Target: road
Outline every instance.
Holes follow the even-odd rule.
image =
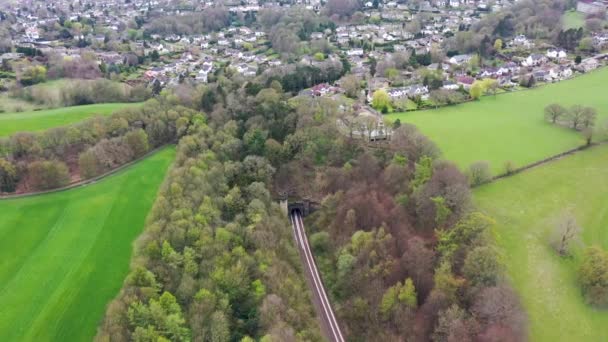
[[[321,320],[323,332],[330,341],[335,342],[344,342],[344,339],[330,302],[327,295],[313,256],[304,227],[303,221],[301,215],[298,211],[293,211],[290,216],[290,220],[293,228],[295,239],[297,243],[301,258],[303,262],[309,285],[313,294],[313,299],[318,316]]]

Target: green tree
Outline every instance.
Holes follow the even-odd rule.
[[[381,314],[387,317],[400,306],[404,306],[410,309],[415,309],[417,306],[417,294],[413,282],[409,277],[403,283],[399,282],[385,291],[380,304],[380,310]]]
[[[126,143],[129,147],[133,153],[134,157],[140,157],[146,154],[149,149],[148,136],[145,131],[141,129],[138,129],[127,133],[124,137]]]
[[[447,206],[445,198],[440,196],[439,196],[431,198],[435,206],[435,223],[440,226],[442,226],[446,221],[451,214],[452,213],[451,209]]]
[[[501,274],[502,269],[498,259],[498,255],[494,248],[487,246],[480,246],[469,252],[465,260],[463,268],[463,272],[467,279],[475,285],[484,286],[494,286],[496,285]]]
[[[495,51],[500,52],[502,51],[503,43],[502,39],[498,38],[499,39],[496,39],[493,46]]]
[[[372,105],[375,109],[384,113],[389,112],[390,110],[391,105],[391,101],[390,97],[387,92],[383,89],[382,89],[375,91],[372,98]]]
[[[470,95],[472,99],[476,100],[480,98],[483,94],[485,91],[484,85],[482,81],[475,81],[472,85],[469,91],[469,95]]]
[[[608,306],[608,253],[598,247],[591,247],[586,250],[584,258],[579,270],[579,279],[584,297],[587,303],[591,305],[604,308]]]

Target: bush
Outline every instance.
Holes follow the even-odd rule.
[[[37,161],[33,162],[28,165],[28,174],[30,187],[34,190],[47,190],[64,186],[69,183],[70,179],[68,168],[65,163],[54,160],[52,161]]]
[[[79,159],[79,164],[80,174],[83,179],[87,179],[92,178],[101,174],[102,172],[102,168],[92,149],[90,149],[80,154]]]
[[[15,190],[18,178],[16,167],[9,161],[0,157],[0,192],[14,192]]]
[[[470,185],[475,186],[488,182],[492,179],[492,175],[490,169],[489,163],[484,161],[480,161],[474,163],[470,165],[467,175],[468,175]]]
[[[604,308],[608,307],[608,253],[597,247],[589,247],[585,254],[584,259],[579,271],[579,279],[584,297],[587,303],[591,305]]]
[[[504,171],[506,175],[510,175],[514,173],[516,171],[516,167],[514,162],[512,161],[506,161],[504,165]]]

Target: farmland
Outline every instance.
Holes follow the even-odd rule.
[[[530,318],[530,341],[608,341],[608,312],[595,310],[584,303],[576,278],[577,270],[580,260],[580,251],[571,259],[560,258],[548,245],[548,238],[558,219],[567,211],[571,211],[583,229],[582,237],[586,245],[599,245],[603,248],[608,248],[608,210],[605,197],[608,192],[608,179],[605,174],[608,169],[608,146],[604,145],[590,149],[508,178],[475,189],[474,198],[477,206],[497,220],[498,243],[504,251],[504,257],[512,282],[519,293]]]
[[[45,195],[0,201],[0,296],[0,339],[4,341],[91,341],[107,304],[118,292],[128,271],[133,242],[143,229],[144,223],[166,171],[174,158],[175,148],[166,148],[138,163],[93,185]]]
[[[393,121],[398,119],[415,125],[435,142],[443,152],[444,158],[456,162],[461,168],[465,168],[472,163],[478,161],[488,161],[495,174],[502,172],[505,161],[511,161],[517,166],[522,166],[579,146],[583,143],[582,137],[574,131],[549,124],[543,120],[543,111],[545,106],[555,102],[567,106],[578,104],[595,107],[601,116],[608,116],[608,98],[605,94],[605,81],[608,76],[608,69],[603,69],[574,79],[530,90],[510,93],[502,95],[483,97],[481,101],[446,107],[434,110],[392,114],[387,117]]]
[[[0,114],[0,136],[7,136],[20,131],[39,131],[51,128],[65,125],[77,122],[96,115],[108,115],[119,109],[137,105],[139,104],[112,103],[107,104],[99,104],[79,106],[67,107],[55,109],[14,113]]]

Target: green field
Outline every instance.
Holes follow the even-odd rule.
[[[576,279],[576,274],[580,259],[580,252],[572,259],[562,259],[548,246],[548,237],[555,226],[555,222],[566,210],[570,209],[583,229],[583,240],[588,245],[596,244],[608,249],[608,208],[607,204],[608,184],[608,146],[604,145],[587,150],[478,188],[474,192],[475,203],[483,211],[497,219],[498,244],[505,250],[505,260],[511,280],[521,296],[530,319],[530,341],[608,341],[608,311],[598,311],[584,304]]]
[[[168,168],[175,156],[175,148],[166,148],[129,168],[89,186],[56,193],[19,199],[0,200],[0,313],[0,341],[91,341],[102,318],[107,304],[118,292],[128,271],[133,242],[143,229],[146,216],[155,200],[156,194]]]
[[[96,115],[108,115],[119,109],[140,105],[136,103],[110,103],[108,104],[99,104],[69,107],[47,110],[0,114],[0,136],[7,136],[20,131],[38,131],[74,123]]]
[[[503,172],[505,161],[512,161],[517,166],[522,166],[576,147],[584,142],[580,135],[569,129],[557,127],[543,120],[544,106],[555,102],[567,106],[578,104],[595,107],[602,116],[608,116],[608,96],[606,96],[606,83],[608,79],[608,67],[595,72],[570,80],[534,89],[494,96],[486,96],[480,101],[442,108],[435,110],[402,113],[389,115],[388,119],[412,123],[439,145],[446,159],[454,161],[462,168],[468,167],[471,163],[483,160],[489,162],[494,172]]]
[[[563,27],[565,30],[573,28],[577,29],[585,26],[585,16],[584,14],[574,10],[573,10],[566,12],[562,17],[562,21]]]

